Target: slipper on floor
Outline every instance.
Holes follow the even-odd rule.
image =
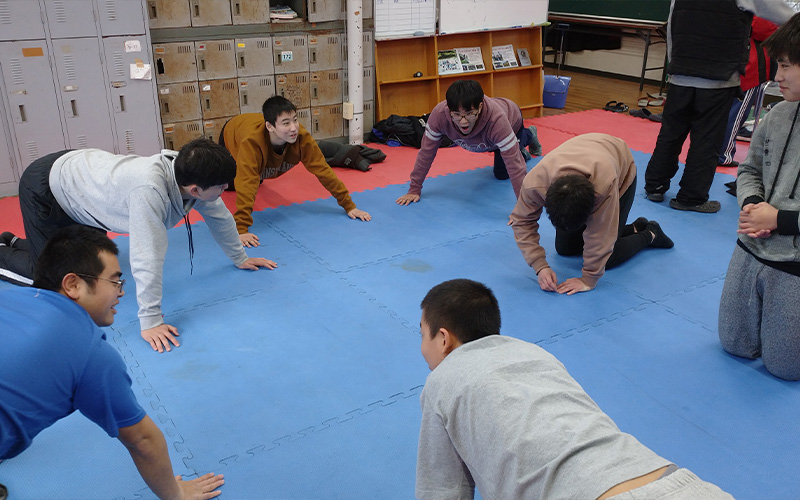
[[[652,113],[647,109],[645,108],[639,108],[641,109],[634,110],[630,110],[629,113],[632,116],[641,118],[646,119],[650,117]]]
[[[663,106],[665,102],[665,98],[663,97],[657,97],[653,99],[652,99],[647,102],[647,105],[654,106]]]
[[[623,113],[628,111],[629,107],[625,104],[621,102],[615,101],[610,101],[604,106],[603,110],[610,111],[619,113]]]
[[[649,99],[646,97],[642,97],[637,101],[637,105],[640,107],[646,107],[649,103]]]
[[[662,113],[651,113],[648,117],[649,120],[660,123],[662,122]]]

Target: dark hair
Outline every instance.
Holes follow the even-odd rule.
[[[296,106],[289,100],[282,96],[277,95],[267,99],[262,106],[262,113],[265,120],[267,122],[274,126],[279,116],[285,113],[297,112]]]
[[[491,335],[500,334],[501,320],[498,302],[491,290],[481,283],[467,279],[455,279],[441,283],[430,290],[421,303],[423,318],[429,327],[432,337],[441,328],[445,328],[453,334],[462,344]]]
[[[591,214],[595,199],[594,185],[584,176],[576,174],[571,174],[559,178],[552,182],[546,193],[545,207],[549,218],[555,228],[565,231],[576,231],[586,222]]]
[[[473,109],[477,109],[484,100],[484,93],[480,83],[474,80],[457,80],[450,86],[446,92],[446,100],[449,110],[456,112],[460,110],[469,111]]]
[[[789,21],[782,25],[761,44],[766,48],[771,58],[786,58],[793,64],[800,65],[800,12],[791,17]]]
[[[116,244],[108,238],[105,232],[88,226],[78,225],[72,225],[59,230],[50,238],[39,256],[35,268],[33,286],[39,288],[58,292],[61,288],[62,280],[66,274],[73,273],[90,276],[99,276],[104,270],[104,265],[99,256],[101,252],[107,252],[114,255],[118,255],[118,250]],[[92,290],[95,285],[96,279],[82,277],[89,285]]]
[[[194,184],[203,189],[232,183],[236,173],[236,164],[234,159],[225,147],[205,138],[199,138],[188,143],[181,148],[174,162],[175,177],[179,186],[188,186]]]

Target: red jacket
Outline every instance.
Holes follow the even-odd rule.
[[[752,23],[752,30],[750,42],[750,50],[749,59],[746,66],[745,74],[741,76],[741,88],[745,91],[750,89],[770,79],[770,73],[771,69],[770,60],[766,50],[759,45],[774,32],[778,29],[778,25],[754,15]],[[763,71],[759,71],[759,50],[763,56],[764,66]]]

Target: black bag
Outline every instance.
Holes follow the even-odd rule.
[[[427,114],[420,116],[401,116],[392,114],[387,118],[376,123],[373,127],[371,135],[371,141],[386,144],[390,144],[394,142],[419,149],[425,132],[425,128],[429,115]],[[453,144],[448,137],[443,137],[441,142],[440,147],[448,147]]]

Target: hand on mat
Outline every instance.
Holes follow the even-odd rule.
[[[179,334],[177,328],[171,325],[163,324],[156,327],[144,330],[141,333],[142,338],[150,344],[153,349],[159,352],[171,351],[170,342],[176,346],[180,346],[180,344],[176,338]]]
[[[571,278],[566,280],[562,283],[558,285],[557,289],[558,293],[563,294],[572,295],[576,293],[582,292],[589,291],[593,289],[593,287],[587,285],[583,282],[581,278]]]
[[[754,238],[765,238],[770,236],[771,232],[777,229],[777,222],[778,210],[765,202],[745,205],[740,213],[737,233],[744,234]]]
[[[555,272],[550,267],[540,270],[537,276],[539,285],[542,291],[546,291],[557,292],[557,278]]]
[[[181,490],[181,498],[184,500],[205,500],[219,496],[222,493],[217,489],[224,484],[224,476],[210,473],[189,481],[184,481],[181,476],[174,476]]]
[[[260,245],[259,239],[257,235],[250,233],[239,234],[240,241],[244,247],[256,247]]]
[[[258,258],[252,257],[243,262],[241,265],[237,266],[239,269],[248,270],[258,270],[259,267],[264,267],[270,269],[274,269],[278,266],[276,262],[269,260],[265,258]]]
[[[352,219],[359,219],[363,221],[371,221],[371,216],[369,213],[356,208],[346,214]]]
[[[421,199],[419,195],[411,194],[407,194],[400,197],[395,201],[399,205],[407,205],[413,202],[417,202]]]

